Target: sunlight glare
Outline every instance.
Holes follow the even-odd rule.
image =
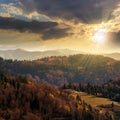
[[[97,44],[105,44],[105,43],[107,39],[107,31],[104,29],[101,29],[97,30],[93,36],[94,40]]]

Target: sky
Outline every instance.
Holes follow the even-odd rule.
[[[120,1],[118,0],[61,0],[0,0],[0,50],[13,49],[17,49],[19,48],[32,51],[41,51],[57,49],[66,49],[78,50],[82,52],[86,52],[98,54],[116,52],[120,52]]]

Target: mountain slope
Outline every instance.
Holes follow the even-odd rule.
[[[50,57],[36,60],[30,61],[19,61],[5,60],[1,59],[0,62],[0,67],[2,71],[4,70],[5,73],[24,74],[31,78],[32,79],[38,82],[47,82],[54,85],[60,86],[64,84],[73,83],[78,83],[82,82],[84,83],[99,84],[103,84],[109,81],[111,78],[118,77],[120,76],[120,61],[117,61],[113,59],[107,57],[96,55],[85,55],[79,54],[81,55],[75,55],[67,57]],[[5,72],[6,70],[9,72]]]
[[[50,85],[46,84],[37,84],[31,81],[31,82],[26,79],[27,78],[22,77],[6,76],[2,74],[0,76],[0,119],[11,120],[59,120],[86,120],[98,120],[102,117],[102,120],[108,120],[111,116],[110,114],[105,112],[101,114],[99,110],[96,110],[82,101],[81,102],[80,96],[75,97],[63,91],[61,91],[54,87]]]

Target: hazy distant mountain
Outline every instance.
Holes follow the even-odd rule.
[[[116,60],[120,60],[120,53],[113,53],[109,54],[104,54],[104,56],[110,57],[116,59]]]
[[[17,49],[15,50],[1,50],[0,53],[0,57],[4,58],[5,59],[11,59],[16,60],[14,59],[21,60],[33,60],[42,58],[46,57],[55,56],[66,56],[78,54],[88,54],[80,51],[67,49],[52,50],[44,51],[32,51],[34,52],[30,51],[27,51],[23,49]],[[116,60],[120,60],[120,53],[113,53],[109,54],[104,54],[104,56],[105,56],[116,59]]]
[[[81,52],[79,51],[72,50],[66,49],[56,50],[42,51],[36,51],[32,52],[21,49],[17,49],[15,50],[3,50],[5,51],[1,50],[0,53],[0,57],[3,57],[5,59],[11,59],[26,60],[33,60],[45,57],[56,56],[66,56],[71,55],[78,54]]]

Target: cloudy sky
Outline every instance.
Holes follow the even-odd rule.
[[[0,0],[0,50],[21,48],[26,50],[35,51],[35,50],[40,51],[55,49],[64,49],[66,48],[75,50],[79,50],[85,52],[98,53],[96,54],[107,52],[120,52],[120,0],[64,0]]]

